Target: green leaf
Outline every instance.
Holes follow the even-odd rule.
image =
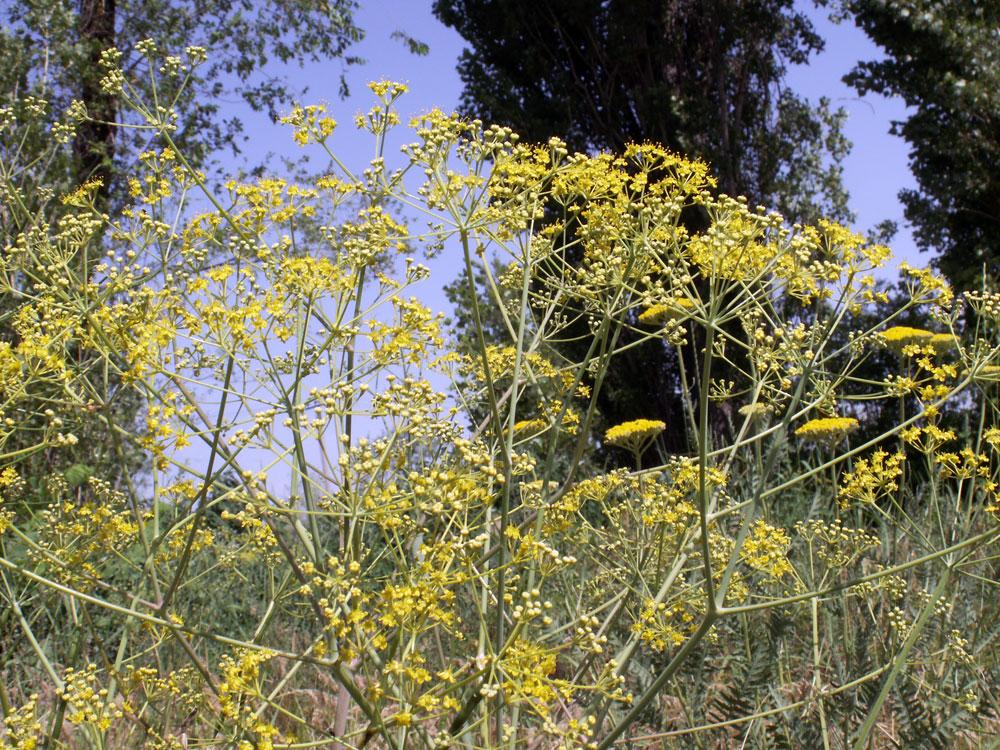
[[[68,468],[64,473],[64,477],[69,484],[73,487],[78,487],[85,484],[94,471],[94,467],[84,464],[78,463]]]
[[[391,34],[391,39],[400,41],[407,45],[411,53],[420,56],[425,56],[429,54],[429,46],[425,43],[418,40],[410,36],[405,32],[401,30],[397,30]]]

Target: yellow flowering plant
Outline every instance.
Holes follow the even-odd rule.
[[[999,349],[986,333],[952,350],[967,374],[931,350],[918,353],[907,388],[922,408],[885,434],[853,440],[867,403],[840,394],[865,385],[868,400],[898,397],[885,383],[859,382],[858,366],[889,339],[885,320],[843,342],[834,335],[855,308],[876,302],[871,275],[888,252],[835,224],[789,229],[780,217],[717,193],[708,167],[652,144],[630,144],[621,155],[570,154],[560,141],[525,146],[512,132],[433,111],[415,118],[403,166],[391,172],[385,158],[405,86],[373,83],[375,106],[357,122],[376,142],[376,158],[358,175],[331,151],[338,125],[321,107],[296,107],[287,119],[296,142],[328,156],[329,171],[306,186],[271,177],[212,190],[173,140],[168,116],[149,117],[157,144],[137,165],[130,208],[102,217],[82,197],[53,225],[38,221],[15,236],[0,262],[0,282],[9,293],[19,273],[35,278],[15,310],[20,342],[1,347],[4,437],[31,431],[33,450],[69,450],[67,425],[82,414],[110,415],[109,404],[127,390],[145,402],[140,426],[108,422],[124,463],[119,480],[48,478],[44,512],[19,506],[0,515],[0,596],[6,605],[2,689],[3,747],[159,747],[610,748],[620,741],[679,747],[693,733],[705,743],[814,729],[824,746],[863,746],[917,678],[935,686],[934,710],[955,708],[948,685],[986,685],[995,666],[985,633],[952,634],[971,625],[948,604],[974,595],[986,613],[998,538],[995,409],[975,376],[996,361]],[[633,450],[637,467],[592,470],[594,415],[607,374],[625,348],[650,339],[677,348],[684,372],[687,452],[669,457],[650,447],[667,424],[647,417],[609,428],[603,440]],[[463,265],[475,329],[472,357],[457,357],[441,317],[418,300],[431,272],[408,253],[445,249]],[[931,273],[909,269],[906,308],[928,307],[952,336],[959,331],[951,291]],[[108,249],[89,277],[64,280],[67,260],[89,248],[95,226],[105,226]],[[927,461],[926,496],[902,488],[900,439]],[[956,401],[977,408],[978,427],[959,438],[941,423],[941,408]],[[25,493],[20,449],[4,453],[0,493]],[[499,314],[503,341],[488,340],[481,291]],[[584,356],[569,361],[556,344],[584,329]],[[124,459],[132,447],[151,459],[147,475]],[[708,229],[696,231],[682,216],[688,208],[705,215]],[[80,360],[108,375],[103,381],[83,376]],[[418,213],[420,221],[400,219],[398,205]]]

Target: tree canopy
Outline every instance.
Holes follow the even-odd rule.
[[[105,202],[118,175],[114,163],[149,146],[149,129],[116,127],[121,124],[120,96],[101,82],[108,69],[104,57],[111,47],[121,51],[121,67],[140,100],[176,113],[174,140],[184,147],[186,159],[201,165],[210,153],[224,147],[237,148],[241,121],[225,108],[227,97],[243,100],[256,110],[266,110],[276,117],[278,105],[301,93],[266,65],[273,61],[287,63],[338,57],[346,66],[360,60],[346,54],[349,46],[364,36],[352,19],[357,0],[284,0],[263,3],[241,0],[58,0],[8,0],[0,5],[0,106],[20,110],[33,100],[45,101],[46,115],[58,120],[76,99],[88,116],[77,122],[71,146],[40,162],[45,174],[32,174],[32,181],[63,191],[97,177],[102,183],[96,197]],[[151,45],[166,64],[146,70],[140,43]],[[28,162],[52,143],[43,138],[37,143],[28,142],[20,162]],[[205,49],[206,61],[191,74],[191,48]],[[346,82],[341,74],[341,90],[346,93]],[[134,116],[129,126],[142,125]]]
[[[807,17],[794,9],[792,0],[722,0],[707,3],[678,0],[537,0],[436,0],[434,10],[439,19],[459,32],[469,44],[458,65],[464,85],[462,114],[511,127],[525,139],[543,142],[553,135],[565,139],[572,150],[620,150],[627,142],[653,141],[710,163],[724,193],[776,208],[793,221],[812,221],[820,216],[843,218],[849,215],[839,164],[849,147],[840,130],[842,116],[823,101],[814,106],[787,88],[783,81],[788,64],[803,64],[824,45]]]
[[[870,91],[889,96],[900,96],[913,111],[905,121],[893,122],[892,132],[903,137],[910,146],[910,166],[918,186],[899,194],[921,250],[938,252],[934,264],[959,288],[977,287],[983,281],[1000,275],[1000,53],[1000,3],[995,0],[847,0],[843,5],[857,23],[887,54],[886,59],[862,62],[844,79],[863,94]]]
[[[708,162],[722,193],[745,197],[751,205],[769,205],[792,222],[811,223],[823,216],[843,220],[850,217],[839,163],[850,147],[840,130],[844,115],[822,100],[815,106],[789,89],[783,81],[788,64],[803,64],[824,45],[807,17],[794,9],[792,0],[721,0],[711,3],[670,0],[539,0],[530,4],[516,0],[435,0],[434,11],[443,22],[455,28],[469,43],[458,64],[464,87],[461,114],[513,128],[525,141],[544,142],[554,136],[565,139],[569,149],[588,153],[597,150],[621,151],[627,143],[651,141]],[[636,342],[608,373],[594,430],[640,416],[654,416],[669,425],[682,425],[687,386],[681,374],[684,368],[673,349],[626,331]],[[456,328],[470,331],[468,290],[455,285],[449,290],[457,311]],[[686,451],[689,441],[682,429],[671,429],[660,436],[668,451]],[[586,348],[589,334],[583,327],[568,334],[567,357],[581,355],[574,347]],[[695,211],[684,219],[690,231],[704,230],[709,224]]]

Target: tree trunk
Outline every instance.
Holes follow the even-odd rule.
[[[101,90],[100,83],[104,73],[100,63],[103,52],[115,45],[116,0],[80,0],[79,36],[85,51],[84,69],[80,71],[80,98],[87,110],[88,120],[79,124],[73,147],[77,185],[82,185],[89,180],[100,180],[101,184],[94,194],[98,211],[106,212],[108,206],[113,174],[112,163],[115,151],[115,134],[118,112],[118,101],[114,95]]]

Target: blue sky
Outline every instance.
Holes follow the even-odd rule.
[[[339,61],[310,64],[303,69],[288,67],[287,76],[296,85],[309,87],[302,103],[326,102],[341,126],[332,140],[333,149],[352,167],[363,167],[371,157],[371,138],[353,129],[353,115],[372,106],[366,82],[386,78],[409,83],[410,92],[398,106],[405,123],[411,115],[437,107],[449,111],[457,106],[462,86],[455,66],[465,43],[457,33],[438,22],[431,11],[432,0],[363,0],[355,22],[366,31],[366,39],[350,51],[366,59],[366,64],[346,70],[352,96],[344,102],[337,97],[338,78],[343,66]],[[901,188],[915,185],[907,166],[907,147],[903,140],[888,134],[891,120],[906,118],[903,102],[872,95],[862,98],[839,80],[857,61],[881,58],[879,50],[852,23],[832,24],[824,10],[814,8],[811,0],[798,0],[797,6],[809,14],[827,47],[809,66],[793,66],[788,73],[787,84],[813,101],[824,95],[848,111],[846,134],[855,145],[843,168],[857,222],[854,229],[864,232],[886,218],[896,220],[901,230],[892,243],[897,259],[924,266],[931,256],[917,253],[897,195]],[[271,124],[267,116],[238,106],[249,139],[243,148],[247,165],[259,164],[267,154],[296,158],[303,155],[291,140],[289,130]],[[428,44],[431,52],[425,57],[413,56],[402,43],[390,37],[397,28]],[[272,162],[277,170],[280,160]]]

